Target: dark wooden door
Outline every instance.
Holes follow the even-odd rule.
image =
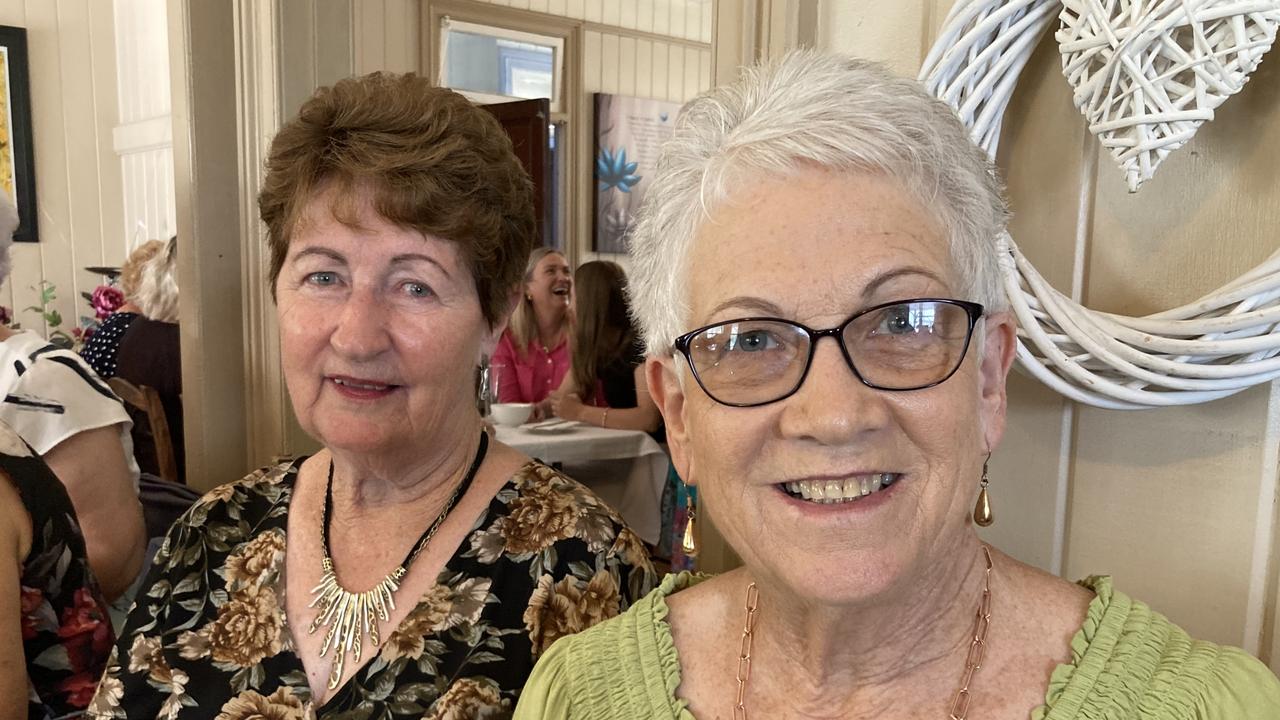
[[[482,106],[499,120],[512,141],[515,153],[534,182],[534,198],[538,224],[538,239],[540,244],[547,244],[552,241],[548,234],[552,193],[551,163],[549,145],[549,124],[551,120],[548,99],[531,99]]]

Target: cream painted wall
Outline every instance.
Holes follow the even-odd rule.
[[[92,314],[78,293],[94,289],[102,277],[83,271],[84,266],[119,264],[126,255],[129,238],[125,230],[120,165],[112,149],[112,128],[117,122],[116,64],[112,4],[93,0],[0,0],[0,24],[27,28],[40,243],[16,243],[11,252],[12,270],[10,279],[0,287],[0,304],[17,310],[16,315],[24,327],[43,333],[48,330],[37,314],[20,310],[39,301],[36,287],[42,279],[55,283],[58,291],[56,307],[64,317],[63,328],[69,330],[82,314]]]
[[[1113,574],[1119,588],[1148,602],[1199,637],[1244,647],[1280,669],[1276,572],[1280,560],[1274,503],[1280,481],[1280,384],[1256,388],[1229,399],[1194,407],[1125,413],[1074,406],[1032,380],[1015,374],[1011,381],[1009,433],[993,461],[992,488],[997,524],[984,534],[998,546],[1027,561],[1075,579],[1091,573]],[[1280,68],[1265,62],[1252,81],[1192,142],[1172,156],[1138,195],[1126,193],[1118,171],[1089,135],[1071,101],[1052,40],[1045,40],[1024,75],[1006,122],[1000,160],[1014,212],[1013,233],[1023,251],[1059,290],[1076,293],[1091,307],[1130,314],[1150,313],[1192,300],[1264,259],[1277,246],[1273,229],[1280,220],[1274,154],[1254,150],[1280,144]],[[884,61],[900,73],[914,76],[950,4],[942,0],[823,0],[818,31],[821,46]]]

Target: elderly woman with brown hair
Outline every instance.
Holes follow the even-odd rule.
[[[685,481],[698,485],[706,510],[744,565],[717,577],[675,575],[620,617],[557,643],[541,661],[523,694],[517,718],[822,718],[1038,720],[1168,720],[1280,717],[1280,684],[1265,666],[1240,650],[1196,641],[1153,609],[1120,593],[1105,576],[1073,584],[1015,560],[980,540],[976,526],[992,522],[986,461],[1004,434],[1007,374],[1015,352],[1015,326],[1000,285],[997,243],[1007,212],[995,171],[948,107],[915,84],[860,61],[806,51],[756,69],[686,105],[659,163],[631,249],[633,298],[647,343],[649,387],[665,419],[674,463]]]
[[[268,231],[284,371],[296,416],[324,448],[314,456],[270,467],[212,491],[172,527],[118,645],[90,712],[93,717],[239,718],[260,717],[495,717],[509,714],[534,660],[553,640],[616,614],[648,590],[654,578],[640,540],[591,493],[567,478],[486,436],[472,388],[475,367],[501,334],[535,236],[532,188],[497,120],[464,98],[414,75],[372,74],[319,90],[274,139],[259,204]]]

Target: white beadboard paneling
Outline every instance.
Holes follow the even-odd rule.
[[[654,0],[636,0],[636,29],[643,32],[653,32],[654,24]]]
[[[384,26],[383,65],[380,69],[395,72],[408,72],[416,68],[417,47],[415,41],[417,37],[410,37],[408,30],[418,26],[415,12],[416,0],[384,0]]]
[[[550,12],[550,4],[549,0],[530,0],[528,9],[535,12],[548,13]]]
[[[702,34],[703,4],[686,0],[685,11],[685,29],[684,38],[694,40],[701,40]]]
[[[314,70],[311,74],[317,86],[329,85],[354,73],[353,47],[354,43],[353,13],[352,0],[324,0],[316,4],[314,15],[314,30],[310,41]],[[401,65],[416,68],[418,60],[418,40],[419,24],[414,20],[403,23],[408,26],[400,29],[407,37],[401,44],[402,51],[412,56],[411,65],[401,60]],[[415,10],[411,5],[401,8],[406,15],[411,15]]]
[[[713,2],[706,2],[702,4],[701,32],[698,39],[705,43],[711,43],[713,40],[713,35],[714,25],[713,21],[714,13],[714,6]]]
[[[282,101],[281,116],[286,117],[292,116],[318,85],[316,56],[320,51],[315,42],[316,15],[317,5],[315,0],[295,0],[281,5],[281,16],[278,31],[278,41],[280,45],[281,65],[280,71],[285,80],[281,82],[280,94]],[[361,44],[365,15],[357,12],[353,32],[353,38],[358,48],[371,43]],[[380,36],[383,28],[378,26],[375,32]],[[380,47],[380,41],[376,45]]]
[[[25,3],[21,0],[3,0],[0,4],[0,23],[13,26],[22,27],[26,27]]]
[[[682,98],[686,98],[693,97],[698,92],[701,73],[700,68],[702,58],[701,51],[692,48],[684,47],[685,61],[685,75],[683,85],[683,93]]]
[[[648,39],[637,39],[635,46],[634,64],[636,77],[635,95],[651,98],[656,97],[653,91],[653,41]]]
[[[672,6],[672,0],[654,0],[653,25],[653,33],[661,35],[668,35],[671,26]]]
[[[383,3],[379,0],[366,0],[355,3],[355,36],[358,41],[356,45],[356,74],[364,74],[382,68],[385,62],[383,52],[384,44],[377,39],[385,27]]]
[[[686,37],[686,28],[688,16],[684,3],[677,0],[673,0],[671,4],[670,23],[667,33],[671,36],[681,38]]]
[[[673,44],[668,46],[668,73],[667,77],[668,87],[668,100],[679,100],[685,97],[684,85],[685,71],[685,50],[683,46]]]
[[[0,0],[0,23],[26,28],[29,54],[38,209],[40,213],[40,242],[16,244],[10,251],[11,275],[0,289],[0,303],[9,306],[26,329],[48,333],[38,314],[22,309],[38,303],[40,281],[47,280],[57,285],[56,309],[64,316],[63,329],[69,331],[89,309],[77,293],[95,286],[99,277],[83,271],[83,266],[115,261],[123,248],[123,198],[120,168],[113,152],[112,130],[122,106],[122,96],[116,84],[117,68],[123,54],[114,42],[117,16],[112,4],[93,0]],[[133,98],[135,113],[149,112],[163,105],[143,106],[137,97]]]
[[[508,0],[509,5],[514,8],[527,10],[530,9],[530,0]]]
[[[589,93],[602,91],[603,86],[602,75],[603,57],[601,33],[593,31],[585,31],[584,36],[583,63],[583,90]]]
[[[637,29],[638,25],[637,12],[637,0],[628,0],[622,3],[620,17],[618,22],[619,26],[625,29]]]
[[[168,21],[165,0],[121,0],[116,15],[116,46],[127,49],[128,66],[118,76],[119,98],[128,99],[129,108],[119,108],[119,124],[113,130],[115,169],[119,174],[124,196],[120,206],[124,214],[110,228],[110,240],[104,240],[104,257],[98,264],[120,265],[137,242],[164,237],[173,232],[177,203],[173,189],[173,153],[165,149],[173,146],[172,117],[170,113]],[[110,215],[109,204],[103,204],[101,215]]]
[[[619,94],[619,71],[620,67],[619,60],[619,36],[609,33],[602,33],[601,38],[601,92]]]
[[[712,54],[709,50],[699,51],[699,82],[697,92],[699,93],[707,91],[711,88],[711,76]]]
[[[602,3],[601,22],[606,25],[615,26],[619,26],[621,15],[621,7],[624,0],[598,0]],[[634,0],[627,0],[628,4]]]
[[[64,109],[63,76],[78,71],[88,73],[89,59],[85,48],[64,47],[59,30],[58,4],[30,0],[27,4],[28,38],[34,128],[57,128],[58,132],[34,132],[34,151],[39,165],[36,172],[37,194],[41,214],[39,231],[41,251],[40,277],[56,284],[58,291],[56,306],[65,319],[64,328],[76,316],[74,284],[74,233],[71,208],[73,198],[69,184],[68,136],[94,131],[91,119],[67,114]],[[74,199],[97,205],[94,196]]]
[[[619,38],[618,53],[618,93],[627,96],[637,96],[637,90],[636,39],[631,37],[623,36]]]
[[[591,22],[598,23],[602,21],[603,4],[603,0],[584,0],[584,17],[586,21]]]
[[[652,49],[650,61],[650,96],[654,98],[672,100],[668,80],[668,62],[670,50],[670,44],[656,41],[652,45]]]
[[[169,87],[169,62],[155,60],[167,57],[167,30],[165,0],[115,0],[113,24],[117,36],[128,38],[128,42],[117,44],[114,64],[120,77],[118,101],[121,121],[126,123],[169,114],[168,93],[158,93],[150,90],[157,86]]]
[[[117,52],[113,8],[104,3],[89,2],[90,55],[95,59],[90,70],[92,86],[94,113],[95,128],[111,128],[119,116],[119,94],[116,69]],[[110,131],[102,133],[100,141],[96,143],[96,186],[102,196],[97,219],[98,245],[94,248],[86,242],[84,257],[94,256],[92,264],[114,264],[115,258],[120,257],[127,241],[122,201],[113,201],[116,192],[122,191],[119,161],[114,151]],[[155,107],[160,112],[168,114],[167,92],[163,92],[164,99]],[[168,87],[168,63],[159,63],[164,65],[163,75],[166,91]],[[167,31],[161,43],[167,46]]]
[[[14,317],[25,329],[44,334],[47,329],[38,313],[25,309],[39,304],[40,294],[37,286],[44,276],[42,268],[42,249],[45,243],[15,243],[10,250],[11,273],[10,280]]]
[[[584,0],[552,0],[553,8],[559,3],[563,3],[565,7],[564,14],[570,18],[581,19],[585,18],[586,12]]]

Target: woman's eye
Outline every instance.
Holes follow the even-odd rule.
[[[431,289],[425,284],[417,282],[407,282],[402,285],[405,292],[412,297],[429,297],[432,293]]]
[[[910,312],[907,308],[892,308],[885,312],[878,327],[877,332],[897,335],[914,333],[917,329]]]
[[[761,330],[753,330],[738,333],[728,349],[749,352],[755,352],[772,349],[778,346],[777,338],[767,331]]]
[[[333,272],[323,271],[310,273],[306,276],[305,281],[310,284],[320,286],[331,286],[337,282],[337,274]]]

